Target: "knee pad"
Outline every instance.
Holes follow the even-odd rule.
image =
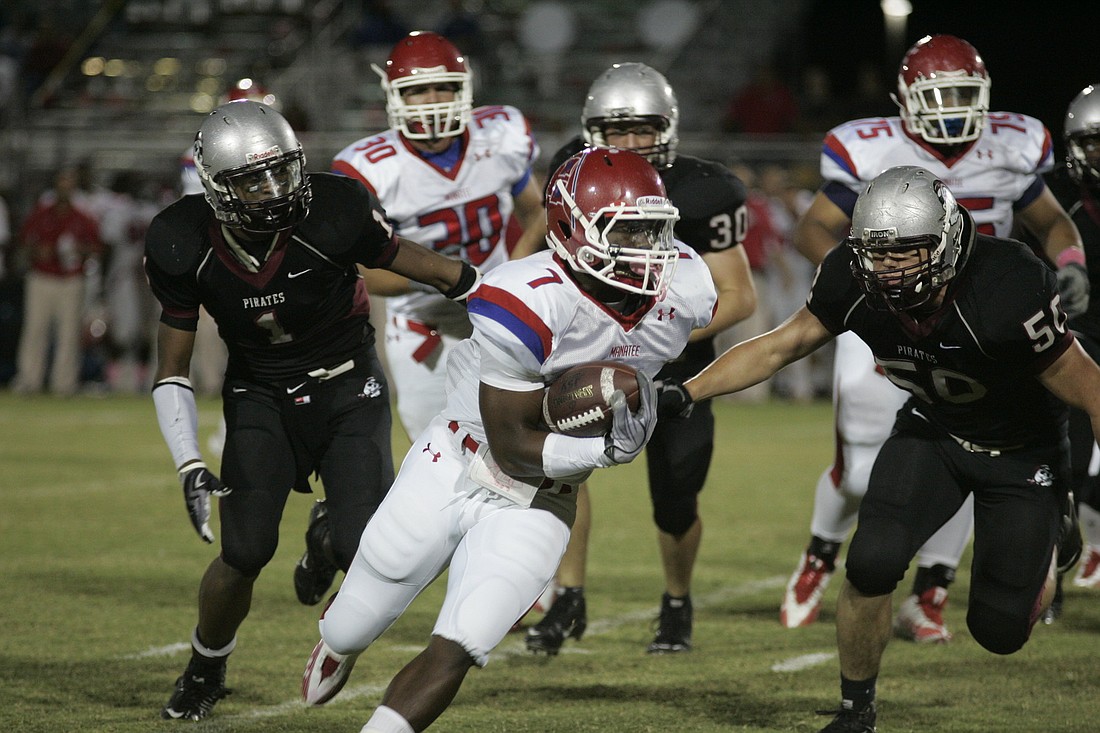
[[[877,596],[892,593],[904,577],[910,558],[904,547],[894,546],[884,543],[869,544],[869,540],[861,540],[858,531],[850,546],[845,562],[847,580],[863,595]]]
[[[1005,655],[1011,654],[1022,648],[1029,638],[1032,626],[1029,618],[1014,617],[976,599],[971,595],[967,616],[967,625],[974,639],[984,648],[993,653]]]
[[[679,538],[690,529],[698,517],[697,507],[698,509],[697,495],[687,496],[654,496],[653,515],[655,524],[661,531]]]
[[[262,570],[274,556],[275,548],[248,547],[234,546],[223,541],[222,560],[232,568],[247,577],[253,578],[259,575]]]

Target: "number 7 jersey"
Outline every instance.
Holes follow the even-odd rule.
[[[973,216],[979,233],[1008,238],[1012,232],[1013,210],[1025,207],[1041,194],[1044,187],[1040,174],[1050,171],[1053,166],[1051,134],[1039,120],[1022,114],[990,112],[979,139],[969,146],[963,146],[950,158],[921,139],[908,136],[899,117],[857,119],[833,128],[825,137],[819,170],[826,183],[824,190],[829,199],[851,217],[855,199],[872,179],[886,169],[899,165],[918,165],[927,169],[948,186],[958,200]]]

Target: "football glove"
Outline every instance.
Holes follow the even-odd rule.
[[[694,406],[694,402],[681,381],[674,378],[667,378],[654,382],[658,397],[657,404],[657,411],[659,419],[684,419],[691,416]]]
[[[224,485],[216,475],[209,471],[204,463],[198,461],[190,464],[179,473],[185,503],[192,525],[201,538],[208,543],[213,543],[215,538],[209,526],[211,512],[210,495],[223,496],[230,493],[230,489]]]
[[[1083,313],[1088,309],[1090,290],[1090,286],[1087,269],[1081,263],[1071,262],[1057,270],[1057,285],[1062,307],[1068,317],[1074,317]]]
[[[639,406],[636,414],[631,413],[623,390],[616,390],[609,400],[613,419],[612,428],[605,438],[604,455],[614,464],[623,464],[634,460],[641,452],[652,435],[656,425],[657,415],[656,389],[651,379],[641,371],[636,376],[639,388]]]

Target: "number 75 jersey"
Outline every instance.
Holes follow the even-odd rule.
[[[1065,435],[1068,409],[1036,378],[1072,345],[1074,337],[1066,326],[1066,316],[1059,304],[1055,274],[1020,242],[977,235],[965,246],[963,263],[949,285],[944,302],[935,313],[924,315],[921,320],[872,308],[852,273],[853,251],[847,246],[836,247],[823,260],[806,306],[834,335],[850,329],[869,346],[879,367],[894,384],[912,394],[904,409],[912,409],[945,432],[980,445],[1005,448],[1045,443]]]
[[[989,112],[979,139],[949,157],[920,139],[907,134],[899,117],[857,119],[838,126],[826,133],[820,163],[821,176],[827,183],[825,192],[850,218],[855,199],[872,179],[888,168],[900,165],[916,165],[926,168],[947,185],[958,200],[973,215],[979,233],[1000,237],[1010,237],[1014,210],[1030,204],[1042,191],[1044,184],[1039,176],[1053,168],[1051,134],[1039,120],[1022,114]],[[849,190],[829,189],[828,182],[840,184]]]

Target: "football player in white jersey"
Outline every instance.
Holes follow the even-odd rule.
[[[855,199],[868,182],[884,170],[899,165],[919,165],[944,181],[973,216],[979,233],[1008,238],[1015,224],[1025,227],[1043,246],[1043,253],[1057,269],[1062,308],[1072,315],[1087,307],[1088,283],[1079,233],[1040,177],[1053,166],[1051,135],[1040,121],[1022,114],[989,111],[990,77],[978,52],[970,43],[948,34],[922,37],[905,55],[898,70],[897,117],[857,119],[830,130],[825,137],[820,170],[825,182],[796,226],[795,243],[800,252],[816,264],[849,233]],[[814,622],[818,614],[822,595],[833,572],[839,548],[853,526],[874,460],[907,394],[888,380],[861,339],[847,332],[837,338],[834,372],[834,401],[838,448],[834,464],[823,472],[817,484],[809,544],[789,582],[781,607],[781,621],[789,629]],[[893,626],[898,636],[920,642],[945,642],[952,638],[942,619],[948,590],[969,537],[973,521],[970,501],[921,548],[912,594],[903,601]]]
[[[449,565],[447,592],[428,647],[395,676],[363,731],[374,733],[408,733],[425,729],[448,707],[470,668],[487,664],[489,654],[550,583],[568,541],[576,506],[575,486],[597,468],[629,462],[639,455],[655,428],[657,392],[650,379],[683,350],[693,329],[708,325],[718,296],[706,265],[698,254],[672,238],[677,215],[656,170],[640,155],[623,149],[589,148],[568,159],[554,175],[546,198],[549,250],[494,268],[467,302],[474,333],[453,351],[448,361],[447,404],[415,440],[388,495],[364,531],[356,559],[320,622],[321,638],[307,664],[301,689],[308,704],[323,704],[345,684],[355,659],[398,618],[411,601]],[[572,366],[604,358],[620,361],[638,369],[641,401],[632,415],[619,391],[611,397],[615,422],[607,437],[579,438],[549,432],[541,422],[544,386]]]
[[[542,241],[542,189],[531,168],[540,151],[522,112],[511,106],[473,107],[471,74],[466,60],[455,46],[439,34],[416,30],[394,46],[383,70],[376,67],[386,99],[390,130],[355,141],[335,156],[331,171],[358,179],[377,195],[397,233],[447,256],[462,258],[485,272],[508,259],[507,230],[514,213],[526,237]],[[363,272],[369,293],[386,298],[385,353],[397,398],[398,415],[410,439],[414,439],[443,406],[447,352],[471,333],[465,308],[398,278],[367,272]]]

